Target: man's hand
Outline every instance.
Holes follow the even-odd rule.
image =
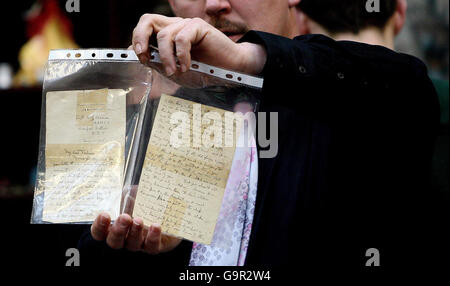
[[[91,227],[91,233],[93,238],[98,241],[106,241],[107,245],[114,249],[120,249],[125,248],[131,251],[143,251],[152,254],[156,254],[166,252],[172,250],[180,244],[181,240],[176,238],[161,234],[161,226],[154,224],[148,228],[144,226],[143,221],[138,218],[133,219],[127,214],[121,214],[112,226],[111,224],[111,220],[108,214],[102,213],[95,220]]]
[[[232,70],[250,74],[260,74],[266,61],[266,53],[263,47],[255,44],[247,43],[235,43],[223,33],[199,18],[187,19],[151,14],[145,14],[141,18],[133,33],[132,45],[141,62],[146,63],[148,60],[148,52],[149,40],[152,35],[156,35],[161,60],[168,76],[172,75],[178,70],[185,73],[191,65],[191,59]],[[179,68],[177,68],[176,59],[179,61]]]

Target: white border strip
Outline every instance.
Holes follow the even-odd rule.
[[[124,61],[140,61],[133,50],[102,49],[72,49],[70,50],[52,50],[50,51],[48,60],[101,60]]]
[[[98,60],[121,61],[139,61],[139,60],[134,50],[102,49],[70,49],[66,50],[52,50],[50,51],[48,60]],[[231,71],[202,63],[193,60],[189,70],[198,72],[229,81],[261,89],[263,86],[264,79],[262,78]],[[150,61],[156,63],[162,63],[159,54],[156,50],[151,50],[151,57]]]
[[[257,77],[235,72],[220,68],[216,67],[192,60],[191,63],[190,70],[210,75],[211,76],[223,79],[229,81],[247,85],[253,87],[258,88],[262,88],[263,86],[264,79]],[[152,62],[161,63],[161,60],[157,51],[153,50],[151,53],[151,57],[150,61]]]

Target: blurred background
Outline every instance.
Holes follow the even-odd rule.
[[[65,259],[65,249],[76,246],[79,235],[83,228],[79,226],[61,227],[53,225],[29,225],[38,152],[42,88],[42,79],[49,49],[66,48],[127,48],[131,42],[131,34],[141,15],[145,13],[156,13],[170,15],[171,11],[165,0],[100,0],[92,1],[80,0],[80,12],[68,13],[65,8],[66,0],[23,0],[3,2],[0,11],[1,36],[0,69],[0,119],[1,133],[0,148],[1,152],[0,175],[0,215],[6,222],[1,237],[2,261],[8,256],[8,264],[12,260],[21,261],[24,255],[38,263],[43,257],[56,266],[63,266]],[[441,105],[441,131],[437,142],[433,163],[433,187],[441,191],[448,200],[449,194],[448,166],[449,152],[448,130],[449,98],[449,0],[408,0],[409,9],[406,27],[398,38],[396,45],[398,51],[414,55],[423,60],[429,68],[429,73],[439,94]],[[8,237],[8,233],[27,234],[22,236]],[[30,249],[34,251],[34,255],[28,256]],[[5,249],[11,255],[5,256]]]

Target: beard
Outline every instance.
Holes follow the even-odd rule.
[[[210,24],[216,28],[217,29],[221,31],[229,37],[231,38],[231,37],[239,35],[243,35],[250,30],[246,24],[242,23],[235,22],[222,18],[216,17],[212,17],[211,20]]]

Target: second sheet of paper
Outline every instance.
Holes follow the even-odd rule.
[[[220,209],[236,146],[230,147],[212,147],[204,145],[193,147],[193,137],[205,135],[205,125],[196,131],[192,126],[194,120],[193,106],[197,103],[171,96],[162,95],[155,118],[144,162],[133,212],[133,216],[142,218],[147,226],[156,223],[161,225],[163,232],[197,242],[210,245],[213,235],[215,226]],[[190,146],[172,146],[171,137],[178,124],[174,124],[173,115],[178,112],[188,114],[190,123]],[[201,115],[209,113],[224,118],[225,110],[201,104]],[[227,132],[232,132],[222,119],[221,137]]]

